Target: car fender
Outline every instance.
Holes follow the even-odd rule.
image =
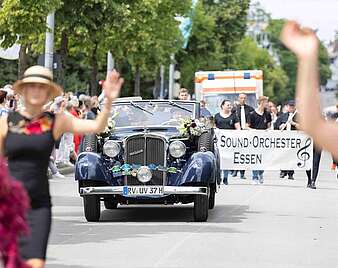
[[[216,175],[215,177],[217,167],[216,164],[216,159],[215,155],[211,152],[196,152],[189,158],[187,162],[182,169],[180,173],[174,175],[177,176],[169,176],[169,184],[174,186],[178,185],[199,183],[206,184],[215,183],[216,179]]]
[[[103,160],[99,154],[91,152],[84,152],[79,154],[75,167],[75,180],[86,180],[105,181],[109,181],[111,180],[111,176],[108,169],[105,165]]]

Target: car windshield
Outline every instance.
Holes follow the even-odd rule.
[[[152,126],[180,126],[181,119],[192,118],[194,117],[194,103],[191,103],[179,101],[154,102],[148,101],[129,101],[131,102],[114,103],[112,109],[112,114],[114,115],[115,125],[116,128],[122,127],[145,126],[147,127]]]

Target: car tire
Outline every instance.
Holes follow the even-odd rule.
[[[115,201],[111,199],[105,199],[104,201],[104,205],[106,209],[116,209],[118,205],[118,202]]]
[[[209,199],[207,195],[197,195],[195,196],[194,205],[194,221],[197,222],[203,222],[207,221],[208,217],[209,201]]]
[[[99,221],[100,217],[100,199],[98,196],[94,195],[83,196],[84,204],[84,211],[85,217],[88,222],[95,222]]]
[[[209,151],[213,152],[214,150],[213,146],[214,148],[213,134],[211,130],[202,133],[198,140],[198,151],[205,152]]]
[[[97,138],[95,134],[87,134],[85,135],[84,135],[82,143],[82,152],[97,152]]]
[[[216,188],[216,187],[217,186],[213,185],[210,188],[209,203],[209,209],[214,209],[215,205]]]

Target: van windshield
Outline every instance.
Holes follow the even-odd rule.
[[[220,111],[220,105],[223,100],[226,99],[230,100],[233,105],[238,99],[240,93],[236,94],[230,93],[232,94],[228,94],[224,94],[204,95],[204,100],[206,101],[206,105],[207,109],[211,112],[212,115],[214,115]],[[257,104],[256,93],[249,93],[245,95],[247,95],[247,99],[246,103],[251,106],[256,108]]]

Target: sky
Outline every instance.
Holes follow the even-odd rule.
[[[335,34],[335,30],[338,30],[338,0],[259,0],[259,1],[267,12],[271,14],[273,18],[284,18],[296,20],[302,24],[310,27],[314,29],[318,29],[318,35],[320,39],[326,43],[333,39]],[[252,2],[257,2],[257,0],[252,0]]]

